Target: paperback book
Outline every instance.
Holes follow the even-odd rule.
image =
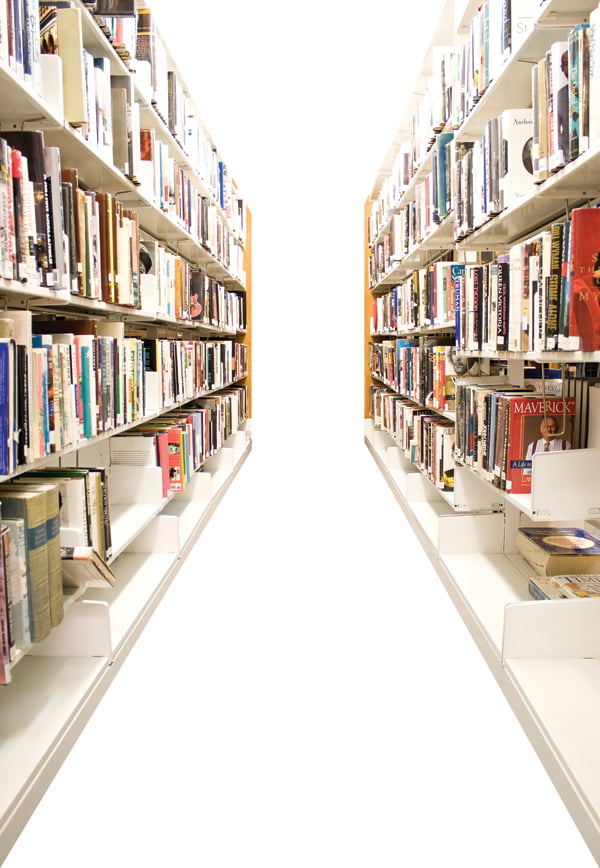
[[[536,599],[576,599],[600,597],[600,574],[581,575],[576,573],[569,575],[560,575],[548,577],[536,576],[529,579],[528,588],[532,597]]]

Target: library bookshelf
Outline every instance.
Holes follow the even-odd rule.
[[[5,246],[0,279],[1,315],[10,330],[17,319],[36,334],[36,324],[53,322],[71,345],[80,323],[94,349],[92,412],[73,398],[74,424],[55,418],[54,441],[41,443],[42,456],[29,451],[22,463],[15,449],[1,447],[7,462],[0,483],[15,483],[25,471],[92,467],[105,469],[104,508],[110,515],[111,552],[106,559],[115,577],[115,586],[63,588],[63,617],[41,641],[14,646],[4,662],[0,702],[0,754],[4,769],[0,791],[0,863],[5,859],[25,824],[213,513],[251,452],[252,218],[233,181],[153,20],[144,20],[152,53],[141,56],[135,34],[142,8],[133,17],[113,18],[94,16],[94,3],[74,0],[66,14],[77,27],[69,39],[79,40],[89,66],[75,74],[67,57],[38,55],[39,23],[37,2],[29,10],[36,25],[25,62],[0,26],[0,141],[14,131],[42,132],[44,150],[58,149],[62,168],[76,169],[77,192],[87,204],[90,261],[69,267],[70,252],[78,246],[67,226],[68,198],[62,199],[60,235],[66,235],[62,261],[54,247],[54,272],[14,256],[7,266]],[[114,442],[153,424],[181,429],[183,483],[158,461],[115,464]],[[75,122],[66,102],[60,69],[78,84],[87,116]],[[121,236],[104,228],[93,203],[103,194],[110,194]],[[115,241],[110,263],[119,278],[107,293],[100,265],[108,235]],[[35,355],[31,338],[7,332],[0,342],[24,343],[27,359]],[[116,110],[124,93],[132,100],[125,114],[134,127],[122,128]],[[141,166],[141,130],[153,141],[153,159]],[[201,311],[192,310],[192,277],[201,283]],[[138,268],[139,243],[151,254],[152,267]],[[112,354],[108,369],[100,365],[101,340]],[[38,385],[28,364],[24,383],[28,394]],[[6,208],[6,186],[0,178],[1,207]],[[14,6],[1,0],[0,19]],[[32,232],[36,224],[30,212],[24,225]],[[192,430],[191,412],[204,422]],[[174,413],[184,414],[188,423],[173,422]],[[85,357],[70,349],[72,363]],[[48,349],[46,374],[55,358]],[[2,402],[15,396],[3,388]],[[112,129],[105,116],[112,110]],[[77,282],[83,272],[89,283]]]
[[[578,526],[598,536],[600,449],[582,442],[569,451],[533,455],[530,492],[512,493],[481,472],[476,458],[469,462],[453,451],[452,484],[433,474],[425,452],[414,451],[420,435],[401,427],[414,417],[397,407],[417,404],[421,416],[443,419],[440,428],[453,438],[453,450],[460,439],[458,400],[434,406],[435,392],[406,389],[402,368],[440,335],[456,352],[464,367],[450,377],[458,390],[460,383],[524,386],[532,367],[564,371],[590,367],[595,375],[600,347],[577,349],[526,345],[514,350],[499,348],[499,336],[487,343],[480,333],[473,347],[459,341],[458,331],[466,325],[461,313],[473,301],[459,291],[432,314],[419,295],[417,273],[441,267],[444,262],[483,267],[579,208],[597,203],[600,187],[600,149],[597,136],[590,135],[589,148],[530,188],[520,198],[462,233],[457,233],[456,155],[462,143],[473,143],[485,136],[490,121],[506,110],[532,107],[532,68],[556,42],[566,41],[577,24],[590,22],[590,54],[599,51],[594,30],[597,3],[590,0],[511,4],[518,19],[511,46],[460,118],[448,114],[434,131],[426,128],[425,142],[415,142],[420,107],[440,79],[435,59],[437,47],[460,54],[479,31],[478,14],[502,16],[502,4],[449,1],[445,5],[391,145],[365,205],[365,351],[364,408],[366,444],[492,672],[543,763],[593,855],[600,865],[600,765],[597,753],[582,733],[593,732],[600,710],[600,599],[533,600],[527,582],[534,573],[515,545],[518,528],[530,525]],[[435,171],[436,145],[444,132],[454,140],[448,155],[448,210],[417,230],[403,228],[394,238],[398,222],[412,208],[413,227],[431,203],[421,190]],[[418,288],[413,308],[396,288],[408,284]],[[510,305],[522,299],[510,271]],[[402,159],[413,161],[408,171],[401,173]],[[493,294],[489,282],[482,292]]]

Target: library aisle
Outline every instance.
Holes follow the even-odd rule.
[[[595,864],[446,594],[392,499],[357,430],[342,451],[312,449],[309,433],[298,421],[291,441],[272,428],[257,435],[252,454],[139,640],[6,861],[5,868],[28,868],[39,861],[67,868],[198,866],[205,868],[381,868],[447,866],[499,868],[535,865],[589,868]],[[230,532],[240,515],[248,515],[232,550]],[[369,539],[387,540],[373,550]]]

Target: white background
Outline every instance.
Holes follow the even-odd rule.
[[[363,204],[398,121],[405,81],[410,81],[440,2],[280,2],[160,0],[162,31],[177,54],[211,131],[254,213],[254,447],[252,455],[73,751],[6,862],[7,868],[29,868],[38,861],[67,868],[198,866],[205,868],[385,868],[566,866],[584,868],[595,864],[428,563],[404,525],[400,511],[362,444],[362,378]]]

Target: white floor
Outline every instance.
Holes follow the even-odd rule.
[[[215,868],[381,868],[447,866],[500,868],[536,865],[587,868],[595,864],[431,568],[404,523],[401,512],[361,441],[359,424],[342,451],[314,449],[310,433],[299,424],[291,440],[258,429],[251,456],[34,815],[4,865],[8,868],[30,868],[39,860],[66,868],[161,868],[165,866]]]

